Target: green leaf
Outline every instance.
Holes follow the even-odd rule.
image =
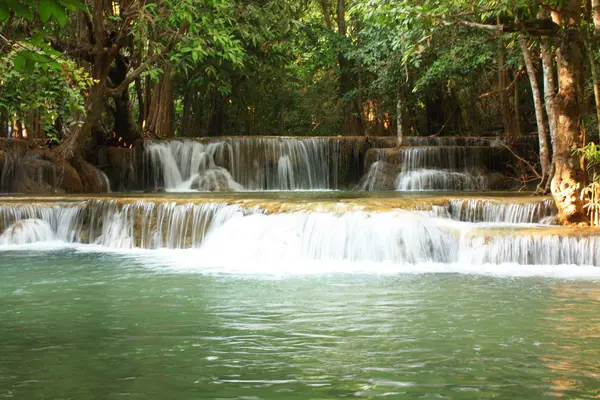
[[[58,0],[59,4],[62,4],[63,7],[67,9],[72,11],[76,11],[79,9],[84,9],[83,4],[81,1],[77,0]]]
[[[16,55],[13,60],[13,64],[16,70],[21,71],[23,70],[26,60],[22,53],[20,53]]]
[[[12,8],[16,15],[25,19],[29,21],[33,21],[33,14],[30,8],[24,5],[17,1],[14,1],[10,3],[10,8]]]
[[[10,16],[10,11],[8,6],[4,1],[0,1],[0,22],[2,22],[8,20]]]
[[[62,72],[62,65],[59,63],[55,61],[51,61],[50,64],[51,67],[57,71]]]
[[[40,19],[42,23],[44,23],[48,22],[52,15],[53,14],[54,4],[52,0],[40,0],[39,3],[39,9]]]
[[[66,24],[67,20],[67,15],[63,8],[56,8],[53,14],[60,26],[64,26]]]
[[[25,58],[25,64],[23,70],[23,72],[27,74],[31,74],[33,71],[35,66],[35,62],[30,58]]]

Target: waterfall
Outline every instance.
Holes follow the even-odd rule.
[[[0,151],[0,193],[10,193],[16,191],[17,178],[18,174],[18,170],[20,163],[20,156],[11,152]]]
[[[6,230],[22,221],[42,221],[50,227],[53,233],[54,239],[66,242],[76,242],[81,240],[80,234],[83,217],[87,207],[88,202],[82,203],[60,203],[57,205],[37,205],[21,204],[12,206],[8,205],[4,205],[0,206],[0,229]],[[24,230],[28,226],[20,226],[19,229]]]
[[[488,166],[492,157],[491,148],[478,146],[469,147],[431,146],[429,147],[408,147],[400,149],[401,165],[403,171],[412,171],[425,168],[434,168],[440,170],[449,170],[453,171],[464,170],[473,170],[480,169]]]
[[[488,180],[487,176],[480,174],[474,174],[466,172],[458,172],[428,169],[419,169],[400,173],[396,180],[396,189],[402,191],[414,191],[437,190],[455,191],[472,190],[478,189],[483,190],[488,189]]]
[[[430,191],[434,190],[455,191],[464,191],[485,190],[501,187],[505,179],[500,173],[509,160],[509,155],[503,148],[495,146],[491,138],[461,137],[411,137],[403,143],[411,145],[397,148],[375,148],[367,151],[365,161],[367,172],[358,186],[363,190]],[[393,179],[395,183],[390,189],[389,182]]]
[[[0,236],[0,245],[18,245],[49,241],[55,240],[55,235],[52,228],[48,222],[38,219],[24,219],[15,222],[6,228],[4,232]]]
[[[403,140],[403,144],[410,146],[490,146],[497,139],[494,137],[454,137],[448,136],[424,137],[412,136],[414,137],[405,137]]]
[[[297,138],[275,137],[224,137],[222,138],[195,140],[174,140],[163,142],[148,142],[145,147],[145,162],[149,179],[148,186],[152,188],[164,187],[167,191],[180,191],[195,190],[204,191],[269,190],[315,190],[338,189],[343,184],[340,180],[340,170],[345,177],[359,169],[360,150],[365,142],[365,138]],[[207,175],[218,176],[219,185],[204,185],[197,180]],[[341,142],[348,143],[349,148],[342,146]]]
[[[476,199],[451,199],[449,205],[448,210],[451,218],[463,221],[471,222],[522,223],[545,223],[555,215],[557,211],[554,201],[550,199],[534,202],[520,203],[516,202],[502,203],[495,201]]]
[[[492,263],[600,265],[600,237],[594,231],[535,225],[555,212],[549,201],[541,200],[522,201],[514,204],[504,204],[496,200],[476,199],[451,199],[444,203],[434,202],[418,206],[419,210],[392,208],[365,208],[361,202],[328,206],[299,202],[290,207],[273,207],[273,201],[213,201],[205,199],[197,203],[164,200],[106,199],[92,199],[50,204],[0,203],[0,247],[59,241],[71,245],[91,245],[109,251],[121,249],[196,249],[201,252],[187,262],[221,262],[242,265],[247,262],[330,261],[389,263],[403,265],[417,265],[428,263],[479,265]]]
[[[589,237],[549,235],[536,234],[524,236],[516,235],[511,236],[481,237],[473,237],[465,239],[461,242],[461,247],[470,250],[463,253],[459,261],[468,264],[484,264],[515,263],[523,265],[589,265],[600,266],[600,236],[593,236]]]

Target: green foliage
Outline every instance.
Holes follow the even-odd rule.
[[[600,167],[600,147],[593,142],[589,142],[587,145],[579,149],[575,149],[578,154],[584,158],[586,165],[587,170],[594,174],[594,180],[596,180],[595,176],[597,171]]]
[[[48,136],[57,140],[61,132],[56,129],[60,126],[67,128],[78,123],[85,114],[84,105],[84,94],[93,82],[86,71],[80,68],[72,61],[62,61],[58,70],[53,63],[45,63],[45,54],[32,47],[25,47],[25,50],[12,52],[0,58],[0,113],[20,121],[26,125],[28,119],[33,115],[38,115],[41,129]]]
[[[0,23],[8,20],[13,13],[17,18],[22,18],[28,21],[34,21],[36,14],[40,21],[45,24],[54,19],[61,27],[66,24],[68,17],[68,11],[73,11],[82,7],[82,3],[78,0],[0,0]]]
[[[125,76],[147,61],[148,66],[137,81],[130,80],[128,106],[137,114],[141,130],[142,105],[148,106],[155,86],[165,74],[171,75],[174,88],[173,108],[180,135],[184,133],[184,126],[202,126],[194,134],[205,134],[217,124],[221,125],[211,133],[260,134],[339,134],[344,103],[361,98],[365,123],[386,119],[387,128],[391,130],[400,97],[410,131],[435,134],[451,117],[457,120],[446,129],[469,131],[491,129],[500,120],[496,98],[479,100],[480,94],[497,90],[497,59],[499,36],[461,22],[495,24],[497,19],[504,23],[534,18],[539,10],[527,0],[442,1],[438,0],[345,0],[347,35],[341,35],[337,27],[336,1],[287,0],[159,0],[148,2],[73,0],[0,0],[0,27],[10,26],[9,49],[3,59],[12,70],[2,87],[5,93],[22,91],[28,78],[36,79],[36,93],[49,92],[48,101],[29,101],[65,119],[75,107],[57,106],[58,84],[64,84],[70,104],[78,104],[87,89],[62,77],[78,70],[93,74],[93,28],[89,26],[96,6],[103,7],[104,40],[118,41],[118,56],[105,85],[111,89],[125,77],[114,73],[119,61],[125,66]],[[501,37],[506,45],[505,63],[513,74],[521,64],[520,50],[513,35],[503,33]],[[340,60],[347,60],[354,87],[341,89]],[[109,98],[103,118],[105,124],[111,123],[116,103]],[[18,107],[11,96],[4,110],[13,114]],[[36,78],[47,73],[49,80]]]

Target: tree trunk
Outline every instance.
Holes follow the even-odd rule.
[[[174,95],[171,71],[167,68],[160,80],[155,86],[153,91],[146,129],[152,135],[163,137],[170,137],[174,136],[173,121],[174,123]]]
[[[543,192],[550,173],[551,166],[550,143],[550,138],[545,124],[544,117],[542,98],[532,58],[525,38],[521,33],[519,40],[522,50],[526,68],[530,82],[534,102],[536,121],[538,132],[540,152],[540,159],[542,179],[538,186],[537,190]]]
[[[586,40],[585,44],[591,71],[594,93],[595,105],[597,120],[597,124],[598,130],[600,133],[600,83],[598,75],[598,66],[595,57],[594,51],[590,44],[590,40]]]
[[[588,39],[586,45],[588,55],[592,74],[594,93],[595,99],[598,128],[600,132],[600,84],[598,74],[598,64],[595,57],[595,52],[592,46],[592,41]],[[600,0],[591,0],[592,11],[592,16],[594,27],[594,37],[597,38],[600,34]]]
[[[549,43],[549,39],[543,36],[540,43],[540,52],[542,64],[544,91],[544,100],[546,112],[548,119],[548,126],[552,147],[554,148],[555,139],[557,134],[557,120],[555,100],[556,94],[556,82],[554,74],[554,59],[552,47]],[[554,158],[552,155],[551,168],[547,183],[544,189],[544,193],[549,193],[551,189],[551,184],[555,169],[554,162]],[[542,20],[550,20],[550,12],[542,7],[538,14],[538,18]]]
[[[112,96],[115,106],[114,115],[114,133],[126,143],[131,143],[140,136],[135,122],[133,116],[130,98],[128,90],[124,90],[120,95]],[[129,67],[122,55],[116,55],[114,64],[110,70],[109,77],[113,87],[117,87],[126,79]]]
[[[505,137],[514,137],[514,124],[511,115],[508,86],[508,77],[505,65],[505,49],[503,40],[499,37],[499,46],[497,62],[498,64],[498,87],[500,99],[500,104],[503,121],[504,131]]]
[[[594,36],[600,36],[600,0],[591,0],[594,28]]]
[[[73,130],[61,143],[56,149],[56,153],[64,160],[70,160],[76,155],[80,155],[83,151],[85,145],[91,136],[93,126],[100,117],[104,108],[104,99],[106,86],[106,82],[113,57],[103,52],[95,57],[93,78],[97,81],[91,87],[88,93],[85,104],[86,113],[86,117],[83,123],[80,127]]]
[[[559,83],[559,91],[556,97],[557,127],[554,145],[554,155],[555,173],[551,185],[551,191],[559,211],[559,220],[564,224],[571,224],[589,222],[584,211],[581,193],[585,183],[585,174],[581,168],[579,160],[573,149],[580,147],[578,119],[580,115],[581,95],[578,91],[579,74],[581,62],[581,45],[579,28],[581,3],[577,0],[569,0],[566,8],[562,10],[566,15],[562,16],[564,33],[559,46],[560,54],[558,65]]]
[[[397,146],[403,146],[404,130],[404,126],[403,109],[404,105],[403,102],[403,98],[402,87],[398,91],[398,95],[396,107],[396,120]]]

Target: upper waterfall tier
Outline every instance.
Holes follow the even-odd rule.
[[[600,265],[600,237],[594,229],[576,230],[540,224],[550,220],[555,210],[545,199],[526,198],[426,197],[359,197],[340,199],[333,196],[322,196],[313,201],[302,198],[272,197],[166,197],[160,198],[139,197],[37,199],[25,202],[21,199],[7,198],[0,203],[0,251],[25,246],[88,246],[109,251],[121,249],[195,249],[201,253],[184,259],[186,263],[226,263],[243,265],[247,262],[314,261],[332,261],[390,263],[402,265],[429,263],[461,263],[467,265],[479,265],[487,263],[560,264]]]
[[[144,153],[147,186],[157,188],[162,187],[171,191],[185,191],[189,190],[212,191],[264,190],[318,190],[343,188],[352,180],[357,181],[360,170],[362,153],[366,143],[366,138],[297,138],[275,137],[224,137],[220,138],[197,140],[175,140],[146,143]]]
[[[409,146],[490,146],[495,144],[498,140],[494,137],[459,136],[459,137],[446,136],[426,137],[413,136],[403,138],[402,145]]]
[[[428,169],[445,170],[457,172],[461,171],[482,170],[496,171],[504,169],[504,164],[510,160],[510,154],[505,149],[489,146],[419,146],[417,147],[409,147],[374,149],[368,150],[366,154],[366,163],[368,168],[373,162],[382,161],[399,166],[403,172],[414,171],[422,169]]]
[[[501,188],[505,181],[501,173],[505,171],[511,160],[511,153],[502,147],[488,146],[480,146],[478,138],[451,138],[470,144],[465,146],[443,146],[435,145],[392,148],[374,148],[367,151],[366,158],[367,173],[360,182],[360,187],[364,190],[386,190],[393,189],[401,191],[462,190],[484,190]],[[430,140],[435,139],[441,143],[455,143],[447,138],[413,138]]]

